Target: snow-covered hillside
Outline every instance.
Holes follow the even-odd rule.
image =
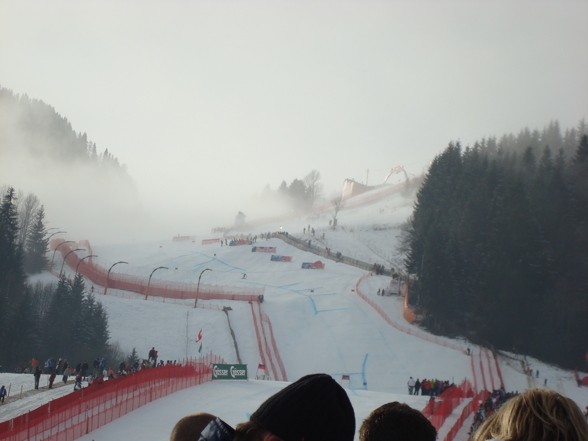
[[[202,245],[201,240],[222,237],[218,234],[194,234],[194,241],[174,242],[171,237],[149,243],[96,246],[92,252],[99,256],[95,261],[105,268],[121,260],[129,263],[115,267],[117,272],[146,276],[159,266],[167,267],[153,274],[154,279],[196,284],[201,276],[201,284],[264,288],[263,312],[269,317],[287,380],[292,381],[308,373],[324,372],[341,381],[342,375],[350,375],[350,381],[341,382],[348,390],[360,422],[373,409],[387,401],[403,401],[418,409],[423,409],[428,398],[407,395],[407,378],[436,378],[458,383],[466,378],[480,388],[493,389],[499,386],[497,371],[486,361],[486,351],[464,341],[435,340],[416,327],[405,322],[402,316],[403,298],[378,296],[377,291],[389,283],[390,277],[373,275],[358,283],[367,271],[326,259],[324,270],[301,269],[301,262],[316,262],[318,256],[290,245],[278,238],[259,240],[260,233],[281,231],[366,262],[399,267],[401,258],[395,250],[400,227],[411,213],[412,202],[395,193],[370,204],[347,209],[339,213],[339,228],[335,231],[329,229],[330,214],[326,212],[257,227],[251,231],[232,231],[224,234],[250,234],[258,236],[257,246],[276,247],[276,254],[293,257],[291,262],[273,262],[269,253],[253,253],[250,246],[222,246],[218,243]],[[195,309],[193,300],[172,302],[114,290],[102,295],[103,287],[95,286],[96,297],[108,311],[111,336],[127,353],[135,348],[143,357],[153,345],[163,360],[177,360],[198,355],[200,344],[194,340],[202,329],[202,352],[218,354],[228,362],[243,362],[249,367],[249,382],[216,382],[195,387],[154,402],[83,438],[87,440],[125,439],[130,436],[153,440],[165,440],[176,421],[188,413],[199,411],[214,412],[231,424],[244,421],[262,400],[286,383],[253,380],[261,360],[251,305],[237,301],[199,300]],[[514,391],[544,384],[574,399],[582,408],[588,404],[588,395],[575,384],[572,372],[563,371],[530,359],[531,367],[539,370],[539,378],[523,375],[520,362],[504,356],[498,361],[506,389]],[[3,405],[0,411],[1,421],[12,418],[73,386],[68,386]],[[13,384],[13,389],[32,388],[32,376],[0,374],[0,382]],[[357,288],[386,313],[388,321],[360,296]],[[210,304],[231,308],[225,313],[220,308],[209,309]],[[234,331],[237,347],[233,343],[230,328]],[[466,348],[472,349],[472,357],[467,355]],[[309,224],[316,232],[308,234]],[[120,360],[112,360],[115,367]]]

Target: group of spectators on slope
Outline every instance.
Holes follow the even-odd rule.
[[[443,381],[436,379],[428,379],[424,378],[422,381],[417,378],[415,381],[411,375],[407,383],[408,389],[408,395],[419,395],[428,396],[437,396],[441,395],[444,391],[450,387],[455,385],[447,380]]]
[[[49,357],[42,365],[37,357],[33,357],[29,363],[22,364],[14,371],[17,373],[29,373],[33,375],[34,381],[34,389],[39,389],[41,374],[49,375],[48,380],[48,388],[52,389],[58,375],[66,386],[70,377],[75,377],[74,390],[82,389],[82,382],[87,381],[89,385],[95,382],[101,383],[117,376],[125,375],[139,370],[152,367],[159,367],[169,365],[177,365],[177,360],[158,361],[158,353],[153,347],[149,352],[147,360],[138,360],[131,364],[123,361],[118,366],[118,371],[116,372],[108,366],[106,357],[97,357],[92,364],[92,371],[89,363],[85,360],[78,362],[75,366],[71,365],[67,359],[61,358]]]

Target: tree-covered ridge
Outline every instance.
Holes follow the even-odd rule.
[[[100,153],[97,150],[96,144],[89,141],[86,134],[79,134],[74,131],[69,121],[57,113],[53,107],[37,99],[32,99],[25,95],[14,94],[11,90],[0,87],[0,152],[7,153],[17,150],[33,155],[48,158],[57,161],[73,162],[77,161],[127,173],[119,162],[107,149]]]
[[[464,335],[474,341],[508,350],[519,350],[544,360],[568,367],[583,367],[588,339],[588,217],[588,140],[585,123],[561,135],[558,123],[551,123],[543,132],[523,130],[519,135],[481,141],[465,149],[453,142],[433,162],[418,194],[408,233],[407,271],[416,276],[417,286],[412,299],[428,310],[427,326],[438,332]]]
[[[44,223],[45,212],[42,205],[33,209],[29,216],[32,220],[24,237],[19,234],[23,222],[18,209],[16,191],[9,186],[4,192],[0,206],[0,365],[4,371],[11,371],[18,365],[29,362],[34,356],[43,361],[49,357],[66,358],[73,362],[112,354],[118,350],[107,343],[109,339],[107,314],[91,293],[86,292],[83,277],[78,274],[71,282],[62,277],[56,285],[39,283],[33,286],[27,282],[26,273],[37,273],[46,269],[47,233]],[[34,195],[29,195],[24,199],[38,201]],[[23,206],[28,209],[35,204]]]

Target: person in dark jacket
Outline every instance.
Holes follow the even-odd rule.
[[[52,389],[53,383],[55,379],[57,374],[55,369],[51,374],[49,378],[49,389]]]
[[[39,383],[40,377],[42,373],[42,370],[40,366],[37,366],[34,373],[35,385],[34,389],[39,389]]]
[[[6,395],[7,397],[7,391],[4,385],[2,385],[0,389],[0,401],[3,405]]]
[[[75,380],[74,387],[74,391],[76,391],[82,389],[82,377],[81,372],[76,375]]]

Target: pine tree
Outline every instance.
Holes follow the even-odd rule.
[[[11,331],[19,320],[17,314],[20,298],[25,290],[25,277],[22,267],[23,258],[22,249],[18,243],[18,215],[15,203],[15,190],[11,187],[8,188],[0,206],[0,364],[6,366],[16,363],[14,346],[17,342],[12,337]]]
[[[47,259],[45,258],[45,254],[48,247],[48,241],[46,237],[46,232],[44,222],[45,215],[43,205],[37,211],[35,215],[35,219],[27,237],[25,255],[25,271],[29,274],[39,273],[46,269],[47,265]]]
[[[135,347],[133,347],[131,354],[128,356],[127,363],[132,366],[137,362],[139,361],[138,353],[137,352]]]

